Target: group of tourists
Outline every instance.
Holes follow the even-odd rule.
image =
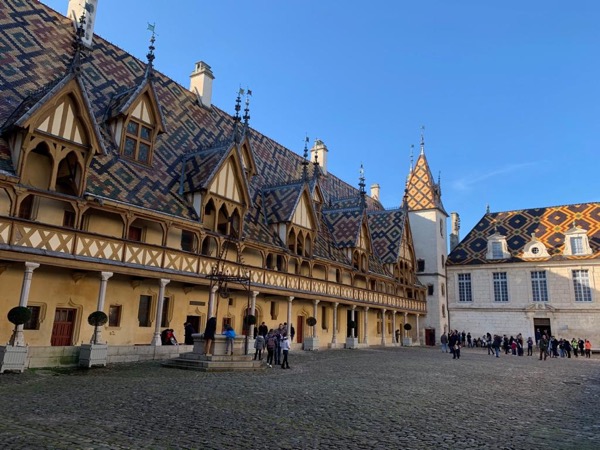
[[[547,330],[541,331],[537,329],[535,335],[535,343],[532,337],[525,339],[520,333],[515,337],[488,333],[480,338],[473,339],[471,333],[459,332],[455,330],[451,331],[449,335],[445,333],[440,337],[442,353],[452,353],[454,359],[460,359],[460,349],[466,344],[468,348],[478,347],[487,348],[487,355],[499,357],[502,350],[505,355],[524,356],[525,347],[527,350],[527,356],[533,356],[534,343],[539,352],[540,359],[564,357],[571,358],[571,352],[575,358],[582,357],[591,358],[591,342],[586,339],[559,339],[549,334]]]
[[[266,348],[267,354],[266,364],[270,369],[274,365],[281,365],[282,369],[290,369],[288,361],[288,356],[291,346],[290,342],[293,338],[288,338],[287,329],[287,323],[279,324],[279,328],[269,330],[264,321],[258,328],[255,340],[254,348],[255,348],[254,360],[262,361],[264,351]]]

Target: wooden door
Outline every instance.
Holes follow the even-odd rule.
[[[431,329],[427,328],[429,329],[425,329],[425,340],[426,345],[431,346],[435,346],[435,329]]]
[[[304,317],[302,316],[298,316],[297,319],[297,326],[295,332],[295,338],[297,343],[303,343],[304,331],[303,332]]]
[[[68,308],[57,308],[55,314],[54,322],[52,331],[51,342],[51,346],[70,346],[73,342],[73,333],[76,315],[76,310]]]

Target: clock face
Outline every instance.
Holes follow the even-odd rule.
[[[535,247],[531,248],[531,253],[534,254],[538,254],[540,250],[539,249],[538,247]]]

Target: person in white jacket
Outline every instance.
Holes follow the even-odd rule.
[[[283,339],[281,343],[281,348],[283,352],[283,360],[281,365],[282,369],[290,369],[290,367],[288,361],[288,355],[290,348],[290,343],[287,334],[287,333],[283,335]]]

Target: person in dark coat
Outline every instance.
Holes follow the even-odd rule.
[[[196,333],[195,329],[194,328],[190,322],[186,322],[184,325],[184,334],[185,338],[184,341],[186,345],[193,345],[194,341],[193,340],[192,334]]]
[[[214,342],[216,330],[217,322],[216,317],[211,317],[207,322],[204,334],[205,345],[204,350],[204,355],[211,355],[212,351],[212,347]]]

